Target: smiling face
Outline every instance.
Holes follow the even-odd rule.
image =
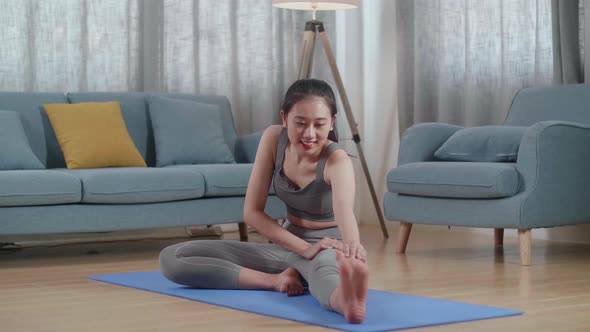
[[[281,111],[281,115],[283,120],[283,126],[287,128],[289,140],[298,153],[313,155],[320,152],[324,146],[328,143],[328,136],[334,125],[335,117],[332,117],[330,109],[322,97],[315,97],[311,96],[301,100],[294,105],[288,112]]]

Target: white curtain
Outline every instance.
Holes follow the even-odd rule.
[[[137,1],[60,1],[54,0],[42,1],[0,0],[0,35],[2,39],[0,46],[0,90],[21,91],[111,91],[134,90],[138,89],[139,65],[139,21]]]
[[[151,91],[226,95],[230,100],[238,130],[242,134],[262,129],[279,121],[279,109],[285,89],[296,79],[300,47],[305,21],[311,18],[309,12],[294,11],[272,8],[271,1],[245,0],[190,1],[186,0],[99,0],[88,1],[57,0],[0,0],[0,85],[1,91]],[[320,53],[316,52],[315,77],[329,71]],[[327,28],[333,28],[334,13],[319,13],[318,18],[324,21]]]
[[[377,196],[378,203],[380,207],[386,187],[385,177],[387,173],[397,162],[399,139],[397,95],[396,41],[395,36],[395,1],[381,0],[363,1],[360,8],[336,13],[336,29],[338,49],[337,53],[339,66],[355,118],[367,164]],[[378,219],[374,203],[371,197],[368,184],[359,158],[352,158],[355,165],[357,196],[355,209],[359,222],[376,223]],[[349,139],[350,135],[344,114],[340,114],[339,127],[345,127],[341,132],[345,138],[343,143],[351,155],[358,156],[356,145]]]
[[[160,63],[162,74],[160,90],[169,91],[195,92],[205,94],[221,94],[230,97],[239,131],[245,133],[263,129],[272,124],[279,123],[279,111],[285,91],[297,77],[301,43],[306,20],[312,19],[309,12],[296,11],[273,8],[270,1],[249,0],[245,1],[226,0],[220,1],[184,1],[169,0],[154,2],[163,7],[164,19]],[[328,69],[320,53],[315,51],[314,76],[324,76]],[[333,13],[319,13],[318,19],[323,20],[327,28],[333,27]]]
[[[502,123],[508,110],[513,96],[522,87],[548,85],[553,82],[551,10],[551,0],[488,0],[484,1],[470,0],[399,0],[397,10],[397,43],[399,76],[398,92],[400,111],[400,123],[402,130],[416,122],[437,121],[470,126]]]

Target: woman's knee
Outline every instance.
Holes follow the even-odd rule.
[[[169,280],[174,281],[175,277],[174,271],[176,271],[175,265],[177,265],[176,259],[177,261],[178,259],[176,256],[176,251],[178,247],[178,244],[170,246],[165,248],[160,252],[159,256],[160,270],[163,275]]]
[[[332,286],[331,284],[336,283],[337,285],[339,278],[339,271],[336,259],[336,254],[334,249],[329,249],[321,252],[312,260],[312,264],[310,274],[310,284],[319,285],[323,288],[323,287]]]
[[[188,242],[182,242],[167,247],[162,250],[159,255],[160,271],[166,278],[174,282],[180,283],[186,273],[186,265],[183,261],[183,258],[189,253],[184,253],[188,247],[191,247],[193,252],[191,254],[196,255],[195,248],[201,246],[192,242],[196,241],[190,241]]]
[[[323,269],[331,269],[335,268],[337,273],[338,267],[336,257],[336,249],[327,249],[321,251],[313,258],[312,263],[312,271],[317,271]]]

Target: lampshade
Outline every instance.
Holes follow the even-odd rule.
[[[358,7],[359,3],[359,0],[323,0],[319,1],[301,0],[272,0],[272,5],[275,7],[290,9],[301,10],[329,10],[350,9]]]

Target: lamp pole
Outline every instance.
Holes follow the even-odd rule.
[[[389,237],[387,229],[385,225],[384,219],[366,161],[356,123],[339,71],[337,67],[335,57],[322,21],[315,20],[315,9],[312,21],[306,22],[303,39],[298,79],[310,78],[312,63],[312,58],[315,42],[315,35],[319,34],[333,76],[336,84],[348,122],[358,153],[376,212],[378,216],[382,232],[385,238]]]

